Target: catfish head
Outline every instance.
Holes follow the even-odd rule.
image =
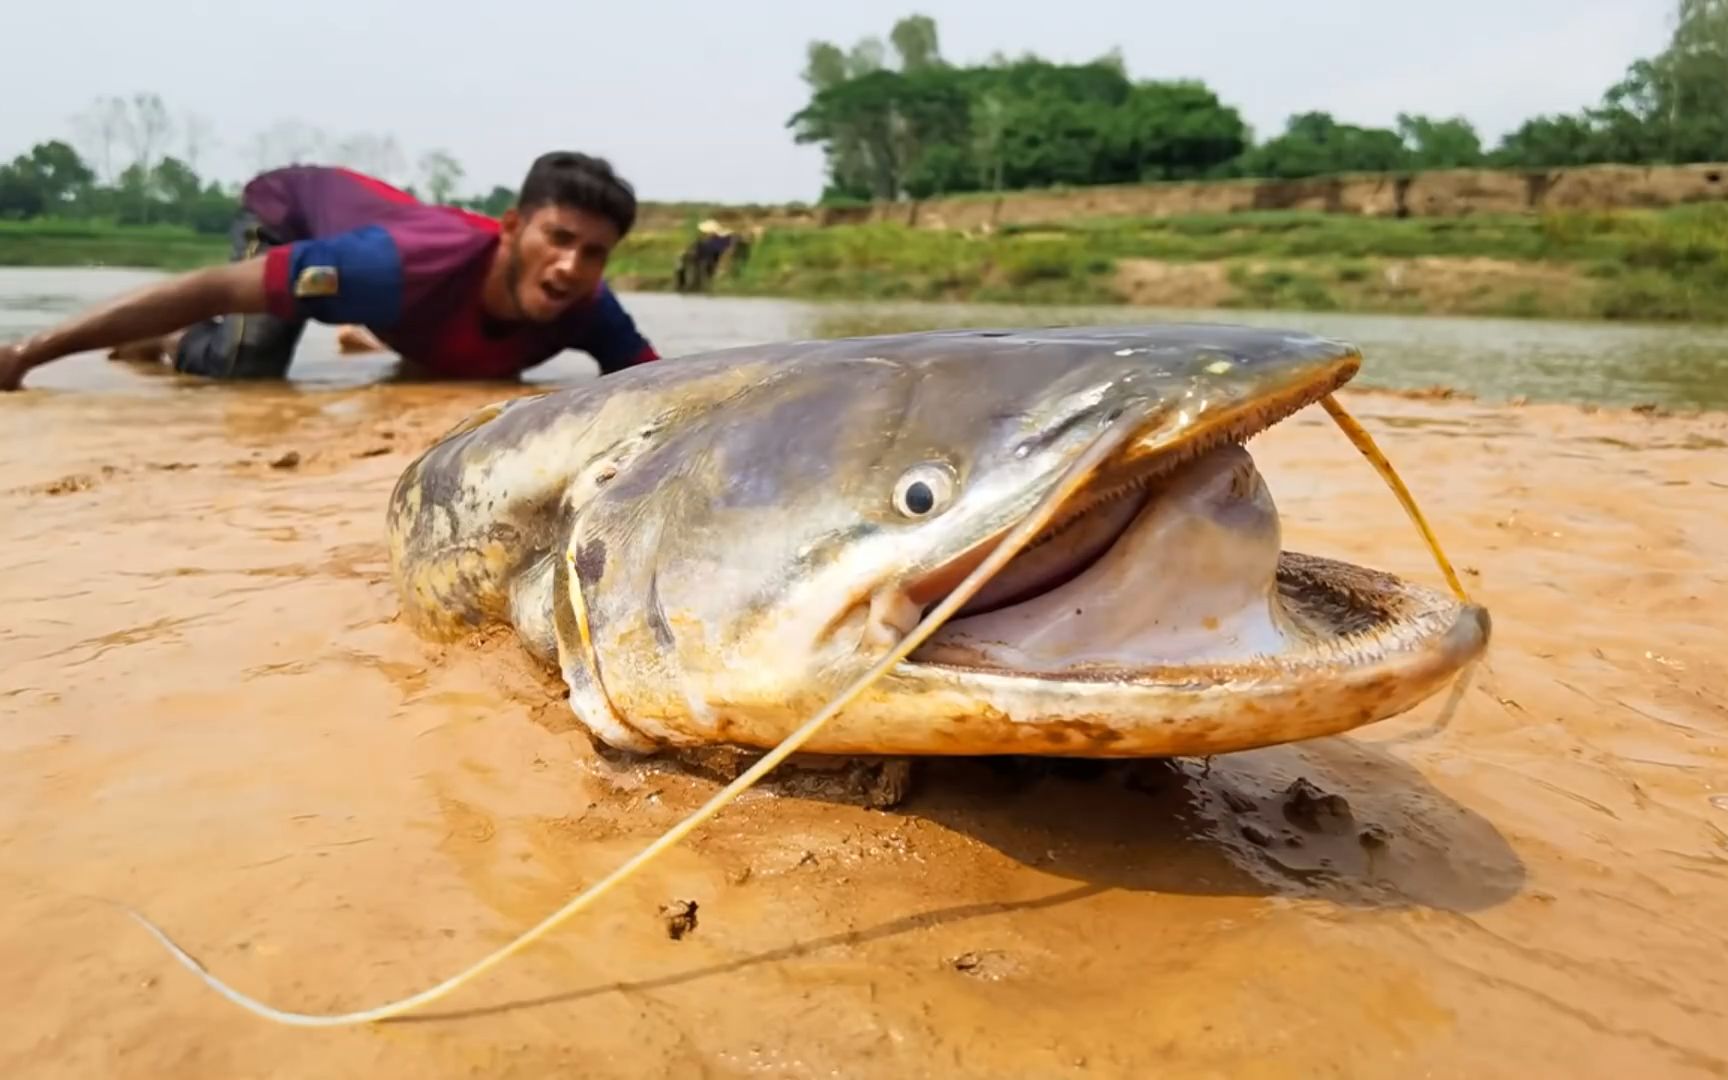
[[[719,743],[771,748],[893,648],[992,551],[1107,426],[1127,425],[1131,436],[1036,537],[941,629],[851,703],[803,747],[806,752],[882,754],[1053,754],[1097,757],[1213,753],[1335,733],[1399,713],[1422,701],[1486,647],[1490,625],[1484,609],[1365,567],[1283,551],[1277,510],[1245,441],[1349,381],[1362,361],[1350,346],[1307,336],[1206,324],[1023,331],[955,331],[778,345],[772,364],[664,424],[570,506],[561,554],[549,571],[556,650],[579,717],[607,743],[634,750]],[[749,348],[665,365],[749,363]],[[677,384],[660,374],[669,403]]]

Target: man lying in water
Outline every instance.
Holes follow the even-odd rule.
[[[279,379],[285,376],[307,320],[364,328],[386,347],[435,377],[507,379],[570,348],[588,352],[606,373],[658,357],[601,277],[610,255],[635,224],[634,192],[602,159],[554,151],[535,160],[512,207],[499,220],[451,207],[424,204],[384,182],[344,168],[295,166],[264,173],[247,184],[232,231],[231,261],[224,266],[192,271],[137,290],[15,344],[0,345],[0,389],[16,390],[29,370],[65,356],[94,349],[114,349],[118,358],[155,360],[185,374],[220,379]]]

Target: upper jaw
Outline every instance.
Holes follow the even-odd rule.
[[[1145,409],[1130,440],[1013,560],[900,666],[902,671],[939,668],[1054,684],[1096,682],[1201,685],[1340,677],[1344,670],[1397,672],[1414,664],[1456,668],[1475,656],[1487,642],[1486,611],[1439,593],[1349,564],[1281,552],[1276,512],[1245,451],[1195,460],[1228,444],[1237,445],[1334,390],[1355,368],[1343,370],[1173,419],[1169,405]],[[1067,602],[1121,610],[1120,627],[1150,647],[1126,652],[1132,660],[1048,665],[1039,670],[1020,670],[1008,659],[1024,641],[1021,629],[1048,637],[1053,631],[1033,607],[1065,622]],[[880,593],[872,615],[891,609],[894,616],[873,643],[882,645],[910,634],[928,607],[951,593],[1018,521],[1006,512],[986,537],[955,556]],[[1160,651],[1170,641],[1131,613],[1136,603],[1174,612],[1216,601],[1229,633],[1234,612],[1246,619],[1235,645],[1213,646],[1207,636],[1219,623],[1191,610],[1195,622],[1184,650]],[[1100,532],[1051,555],[1071,562],[1034,583],[1025,579],[1029,558],[1045,541],[1070,529]],[[1188,553],[1212,543],[1236,546],[1212,577],[1192,572]],[[1147,541],[1144,529],[1162,513],[1167,539]],[[969,658],[968,637],[998,643]],[[1017,609],[1006,622],[981,614],[992,609]],[[1210,471],[1206,498],[1193,501]],[[1110,645],[1108,628],[1091,645]],[[1070,589],[1066,577],[1084,578],[1084,584]],[[1199,530],[1184,529],[1183,521],[1199,522]]]
[[[1333,392],[1356,374],[1360,359],[1352,352],[1289,376],[1279,385],[1218,400],[1189,393],[1181,398],[1142,399],[1112,406],[1121,415],[1117,422],[1133,423],[1137,430],[1118,453],[1094,474],[1079,492],[1062,506],[1044,530],[1021,551],[1031,550],[1105,503],[1131,495],[1209,451],[1230,442],[1242,443]],[[954,554],[936,560],[890,586],[921,609],[933,605],[953,591],[995,549],[1044,493],[1031,487],[1003,507],[984,528],[982,536]],[[975,598],[991,587],[988,581]],[[1100,403],[1099,412],[1112,407]]]

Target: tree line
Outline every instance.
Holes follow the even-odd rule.
[[[1291,179],[1348,172],[1386,172],[1465,167],[1544,168],[1604,163],[1671,164],[1728,159],[1728,0],[1677,0],[1671,41],[1657,56],[1636,60],[1597,104],[1570,114],[1533,116],[1489,149],[1466,118],[1399,114],[1394,129],[1353,125],[1320,110],[1289,116],[1283,131],[1258,143],[1238,112],[1199,80],[1137,80],[1129,76],[1118,50],[1085,64],[1057,64],[1029,54],[1013,60],[998,53],[982,64],[957,65],[942,58],[936,23],[914,14],[895,23],[887,38],[865,37],[848,50],[824,40],[810,43],[802,76],[811,91],[808,103],[787,121],[796,142],[821,146],[827,163],[824,201],[913,198],[953,193],[1184,179],[1262,178]]]
[[[193,112],[176,117],[158,94],[145,92],[126,97],[99,97],[73,120],[71,136],[39,143],[0,167],[0,219],[103,220],[125,225],[171,224],[211,233],[226,232],[236,206],[240,184],[222,182],[199,173],[200,164],[217,144],[209,119]],[[393,136],[368,133],[336,135],[297,121],[281,121],[255,133],[240,152],[253,173],[288,164],[313,161],[348,166],[401,186],[423,199],[499,214],[514,200],[513,191],[499,186],[483,196],[462,196],[458,192],[465,170],[450,152],[432,148],[412,162]]]
[[[959,66],[942,58],[936,22],[920,14],[899,19],[885,40],[869,36],[848,49],[819,40],[808,47],[803,75],[811,97],[787,122],[795,142],[821,146],[827,163],[822,202],[836,203],[957,193],[1166,180],[1246,177],[1292,179],[1328,174],[1470,167],[1545,168],[1603,163],[1656,164],[1728,160],[1728,0],[1676,0],[1671,38],[1659,54],[1634,61],[1596,104],[1573,113],[1532,117],[1488,149],[1467,119],[1400,114],[1393,129],[1353,125],[1320,110],[1291,116],[1281,132],[1259,142],[1238,112],[1199,80],[1133,79],[1117,50],[1088,63],[1055,63],[1030,54]],[[0,166],[0,219],[49,218],[171,224],[217,233],[226,231],[239,191],[198,171],[216,142],[209,119],[196,114],[174,116],[156,93],[99,98],[73,120],[70,138],[45,141]],[[445,149],[430,149],[412,161],[393,136],[368,133],[334,135],[300,122],[281,121],[253,134],[240,153],[253,172],[305,160],[347,165],[401,186],[422,198],[497,214],[513,202],[509,188],[464,197],[462,164]]]

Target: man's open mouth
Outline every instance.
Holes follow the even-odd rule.
[[[1334,670],[1372,665],[1400,653],[1436,648],[1478,647],[1487,638],[1487,612],[1443,594],[1352,564],[1282,550],[1278,510],[1245,445],[1248,440],[1334,388],[1323,383],[1270,402],[1259,402],[1181,442],[1156,448],[1133,444],[1093,478],[1057,519],[979,590],[961,610],[908,657],[908,665],[1025,676],[1041,680],[1214,684],[1316,667]],[[967,567],[951,566],[934,575],[946,588],[925,589],[918,606],[924,611],[955,586]],[[963,560],[974,566],[989,546]]]

